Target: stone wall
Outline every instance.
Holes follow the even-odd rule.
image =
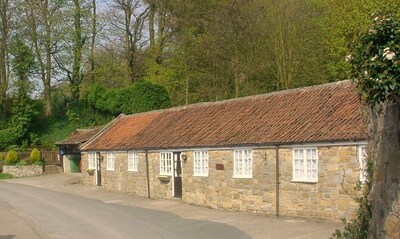
[[[183,174],[182,183],[182,200],[187,203],[212,208],[221,208],[240,211],[254,212],[266,215],[276,215],[276,148],[267,149],[253,149],[253,178],[233,178],[233,149],[225,150],[209,150],[209,173],[208,177],[193,176],[193,151],[184,152],[187,156],[187,160],[182,165]],[[359,178],[358,146],[334,146],[330,147],[318,147],[318,183],[292,182],[292,148],[279,148],[279,155],[280,168],[279,175],[280,184],[279,209],[280,215],[287,216],[340,220],[342,218],[350,218],[357,206],[352,197],[356,193],[353,189]],[[105,153],[101,152],[104,157],[101,164],[102,172],[102,186],[109,190],[127,192],[147,197],[147,185],[145,153],[139,153],[138,172],[127,172],[127,152],[116,152],[116,158],[115,171],[106,171]],[[173,198],[173,184],[172,179],[168,182],[159,181],[159,152],[148,152],[150,194],[151,198],[162,198],[169,199]],[[83,170],[83,182],[88,184],[95,185],[95,176],[91,176]],[[87,169],[87,154],[83,153],[82,160],[83,169]],[[223,165],[223,169],[217,169],[216,164]]]
[[[37,176],[42,174],[43,172],[43,166],[33,165],[29,165],[25,166],[3,166],[3,173],[6,173],[11,175],[14,177],[22,177]]]
[[[358,206],[352,198],[356,195],[354,187],[359,179],[360,167],[358,161],[358,146],[352,146],[345,147],[341,146],[336,146],[334,147],[318,147],[318,182],[314,183],[292,182],[292,153],[291,149],[284,149],[280,150],[280,193],[280,211],[282,215],[300,217],[329,219],[330,220],[339,220],[343,218],[350,219]]]
[[[82,152],[81,157],[81,162],[82,172],[81,170],[82,180],[81,178],[82,183],[86,184],[87,185],[96,185],[96,183],[95,172],[94,174],[90,174],[86,171],[88,168],[88,153],[86,152]]]
[[[279,215],[299,217],[318,218],[334,220],[352,217],[357,206],[351,196],[355,196],[354,187],[359,178],[358,150],[356,145],[349,147],[318,147],[319,163],[318,183],[292,182],[292,149],[284,148],[279,149],[280,168],[279,177],[280,182],[279,207]],[[259,149],[253,151],[253,178],[233,178],[233,150],[217,151],[209,151],[209,177],[199,177],[193,176],[193,159],[192,153],[188,153],[188,160],[184,166],[183,193],[183,200],[188,203],[214,208],[221,208],[260,213],[270,215],[276,215],[276,166],[275,149]],[[224,164],[224,170],[216,170],[216,164]]]
[[[388,102],[377,106],[373,109],[369,111],[370,120],[369,125],[370,144],[368,146],[368,151],[374,161],[373,185],[370,197],[372,208],[372,220],[370,224],[370,238],[400,238],[400,135],[400,99],[397,98],[395,102]]]

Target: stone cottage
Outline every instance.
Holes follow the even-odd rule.
[[[158,111],[129,115],[121,115],[113,121],[81,147],[83,168],[93,169],[83,173],[83,181],[88,184],[101,186],[111,190],[127,192],[150,198],[180,198],[183,202],[212,208],[220,208],[265,214],[337,220],[344,217],[351,217],[356,207],[351,197],[356,193],[353,189],[356,182],[364,180],[366,135],[363,129],[362,108],[355,86],[350,80],[303,88],[212,103],[202,103]]]

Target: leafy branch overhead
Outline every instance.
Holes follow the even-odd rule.
[[[394,97],[400,95],[400,24],[399,19],[392,15],[376,15],[373,22],[368,31],[361,37],[352,54],[345,57],[351,63],[351,67],[352,76],[358,80],[358,84],[361,94],[369,104],[379,103],[394,99]]]

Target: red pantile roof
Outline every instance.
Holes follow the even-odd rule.
[[[161,112],[153,111],[155,112],[151,112],[131,115],[121,115],[104,130],[100,134],[89,141],[88,144],[82,146],[82,150],[90,150],[94,149],[105,150],[120,150],[129,149],[133,147],[132,143],[136,141],[137,134],[144,130],[149,123],[158,116]]]
[[[156,111],[128,116],[123,116],[101,134],[95,140],[84,146],[83,150],[151,149],[236,146],[253,145],[267,145],[318,142],[330,142],[360,140],[366,140],[366,135],[363,128],[361,111],[362,107],[354,84],[350,81],[345,81],[316,86],[224,101],[211,103],[202,103],[161,111]]]
[[[76,145],[83,143],[87,141],[95,135],[101,130],[101,127],[96,127],[98,128],[86,129],[76,129],[69,139],[64,140],[56,143],[56,145],[73,145],[78,144]]]

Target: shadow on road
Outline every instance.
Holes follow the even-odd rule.
[[[11,239],[16,237],[16,235],[0,235],[0,239]]]

